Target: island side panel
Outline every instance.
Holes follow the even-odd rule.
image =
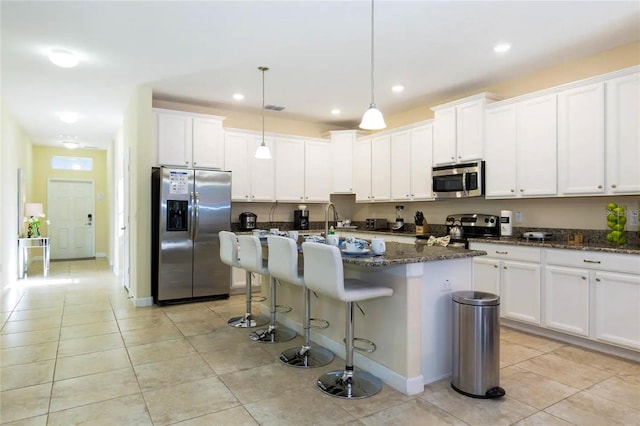
[[[452,375],[452,349],[453,325],[452,292],[472,289],[472,258],[463,258],[434,262],[423,263],[424,272],[422,276],[422,294],[421,298],[422,312],[421,316],[422,322],[422,374],[424,378],[424,385]]]

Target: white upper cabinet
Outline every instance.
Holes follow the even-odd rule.
[[[391,198],[391,182],[390,184],[391,174],[390,156],[391,146],[391,139],[390,135],[384,135],[382,136],[376,136],[372,138],[371,147],[371,196],[373,201],[389,201]]]
[[[214,168],[221,169],[224,164],[224,148],[222,122],[224,117],[211,116],[159,109],[153,109],[156,120],[156,132],[158,152],[158,164],[170,166]]]
[[[619,194],[640,193],[640,73],[636,73],[606,81],[606,136],[607,166],[606,187],[608,193]]]
[[[391,166],[391,198],[398,201],[411,199],[410,190],[411,192],[411,172],[410,168],[411,154],[411,134],[408,130],[391,134],[391,146],[394,148],[390,150]]]
[[[556,95],[548,95],[515,103],[487,108],[485,116],[486,133],[485,160],[486,198],[530,197],[555,195],[557,191],[556,164],[557,160],[556,115]]]
[[[437,165],[483,159],[484,114],[485,106],[497,99],[496,95],[489,93],[483,93],[461,100],[432,108],[434,112],[433,147],[433,164]]]
[[[516,146],[517,158],[517,168],[516,177],[518,194],[522,196],[544,196],[555,195],[557,190],[557,112],[556,95],[552,94],[517,103],[517,142]],[[501,167],[501,163],[492,167]],[[486,167],[491,167],[488,163]]]
[[[330,132],[331,136],[331,158],[332,182],[331,192],[349,194],[354,193],[353,169],[354,145],[358,131],[353,130],[346,131],[334,131]]]
[[[304,200],[305,182],[303,178],[305,171],[305,144],[303,140],[292,138],[285,138],[277,137],[275,143],[275,182],[276,200],[286,202],[299,202]]]
[[[504,106],[486,109],[485,118],[485,194],[487,198],[497,198],[514,197],[518,195],[516,191],[517,184],[516,180],[517,160],[516,147],[517,143],[516,112],[516,104],[512,104]]]
[[[255,152],[261,141],[261,137],[241,132],[231,132],[227,131],[224,136],[226,169],[232,171],[232,184],[231,195],[232,201],[275,201],[275,175],[274,160],[264,160],[254,158]],[[273,156],[274,152],[274,142],[272,138],[265,138],[265,142]]]
[[[357,202],[372,201],[371,196],[371,173],[372,169],[371,156],[371,138],[364,138],[356,141],[354,145],[354,156],[353,161],[355,197]]]
[[[393,201],[414,200],[428,200],[433,198],[431,177],[432,165],[432,155],[433,125],[430,123],[422,126],[397,132],[391,133],[391,149],[390,153],[391,167],[391,197]]]
[[[604,83],[597,83],[586,86],[560,92],[558,96],[558,174],[559,194],[564,195],[599,194],[604,193],[605,179],[604,175],[605,131],[605,114]]]
[[[330,200],[331,182],[331,168],[332,146],[329,142],[315,141],[306,141],[304,151],[304,164],[305,168],[304,175],[304,183],[305,191],[304,202],[327,202]],[[351,170],[351,163],[348,168]]]
[[[425,125],[411,130],[411,144],[410,175],[411,189],[410,194],[412,200],[428,200],[433,199],[432,188],[432,165],[433,123]]]

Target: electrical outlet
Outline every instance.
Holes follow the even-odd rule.
[[[517,223],[521,223],[523,219],[523,217],[522,212],[516,212],[515,215],[515,222]]]
[[[629,227],[633,228],[634,230],[637,226],[638,228],[639,218],[639,213],[640,213],[638,209],[630,207],[627,207],[628,221]]]
[[[452,284],[450,280],[445,280],[441,283],[440,287],[441,291],[446,292],[446,291],[450,291],[452,288]]]

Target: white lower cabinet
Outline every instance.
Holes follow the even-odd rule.
[[[544,325],[550,328],[586,337],[589,337],[590,289],[590,271],[582,269],[553,266],[545,266],[544,300],[545,316]]]
[[[640,275],[609,272],[596,272],[593,284],[595,300],[594,324],[593,337],[601,341],[640,350]]]
[[[541,300],[540,289],[540,283],[541,269],[540,265],[527,262],[511,261],[503,261],[501,275],[501,316],[533,324],[540,325],[540,304]]]
[[[483,256],[481,257],[475,257],[473,262],[474,274],[473,290],[485,292],[493,294],[500,295],[500,261]]]

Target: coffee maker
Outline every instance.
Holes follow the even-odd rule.
[[[306,205],[305,208],[300,208],[294,211],[294,230],[309,230],[309,210],[306,209]],[[303,207],[302,205],[298,207]]]

